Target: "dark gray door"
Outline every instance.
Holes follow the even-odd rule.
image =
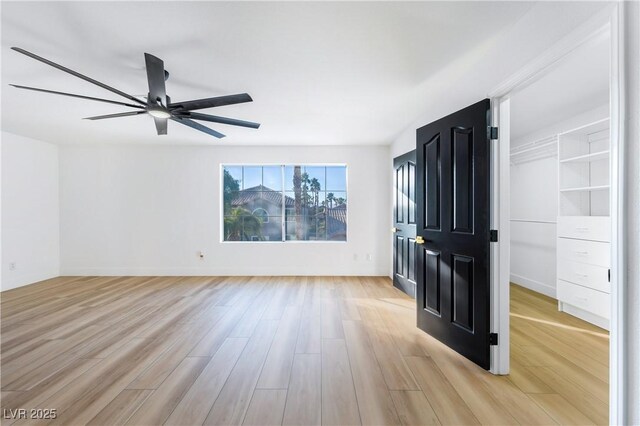
[[[418,327],[484,368],[490,368],[489,344],[490,320],[489,255],[490,233],[489,224],[490,152],[489,139],[487,135],[490,101],[486,99],[417,130],[417,257],[417,285]]]
[[[394,286],[411,296],[415,298],[416,290],[415,248],[416,226],[416,171],[416,151],[414,150],[394,159],[394,220],[393,235],[394,241],[393,248],[393,277]]]

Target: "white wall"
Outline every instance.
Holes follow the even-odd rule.
[[[1,290],[6,290],[42,280],[58,276],[60,268],[59,232],[58,147],[52,144],[31,139],[5,132],[1,132],[2,166],[2,277]],[[11,269],[10,264],[14,264],[15,269]]]
[[[225,147],[106,145],[66,145],[60,147],[61,265],[63,275],[273,275],[387,275],[389,268],[389,233],[391,173],[386,170],[389,147]],[[224,163],[346,163],[348,167],[348,239],[346,243],[331,242],[265,243],[220,243],[220,165]],[[206,254],[203,260],[198,255],[200,249]]]
[[[391,152],[393,158],[415,148],[416,129],[438,119],[487,97],[490,92],[525,65],[543,53],[551,46],[596,14],[611,6],[605,2],[557,2],[552,4],[548,3],[534,5],[530,11],[512,25],[504,28],[503,32],[467,54],[463,55],[416,87],[411,100],[415,104],[416,118],[393,142]]]
[[[527,223],[511,221],[511,244],[510,281],[555,298],[556,294],[556,225],[544,223]],[[557,155],[532,161],[511,165],[510,207],[512,219],[556,222],[558,211],[558,163]],[[609,113],[609,105],[602,106],[546,127],[512,141],[512,146],[517,146],[536,141],[607,117]],[[520,103],[524,101],[515,96],[510,103],[513,109],[521,107]]]
[[[556,224],[512,221],[511,226],[510,281],[555,298],[556,294]],[[511,166],[511,179],[510,198],[511,218],[519,220],[556,222],[557,216],[557,178],[558,172],[557,157],[554,156]]]

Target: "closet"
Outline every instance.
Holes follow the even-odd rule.
[[[610,314],[610,234],[611,224],[609,208],[610,188],[609,72],[608,67],[609,37],[599,37],[583,45],[542,77],[513,95],[511,102],[511,201],[511,252],[510,281],[555,299],[559,310],[608,330]]]

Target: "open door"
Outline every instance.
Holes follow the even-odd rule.
[[[417,321],[418,327],[484,368],[490,369],[490,268],[489,264],[490,224],[490,167],[489,123],[490,100],[486,99],[417,130],[417,251],[416,255],[417,277]]]
[[[415,180],[416,158],[415,150],[394,158],[394,215],[393,239],[393,285],[414,298],[416,293],[415,243],[416,231],[416,185]]]

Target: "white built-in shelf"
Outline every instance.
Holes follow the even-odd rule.
[[[609,157],[609,150],[606,150],[593,153],[576,156],[560,160],[560,163],[577,163],[588,162],[606,159]]]
[[[560,189],[560,192],[569,192],[588,191],[596,191],[607,190],[611,187],[608,185],[601,185],[597,186],[577,187]]]
[[[559,134],[558,173],[558,185],[559,189],[556,257],[557,271],[556,293],[561,310],[602,327],[608,327],[610,301],[608,291],[610,287],[607,272],[609,261],[610,222],[608,222],[610,197],[610,175],[609,164],[610,138],[609,119],[603,119],[563,133]]]

